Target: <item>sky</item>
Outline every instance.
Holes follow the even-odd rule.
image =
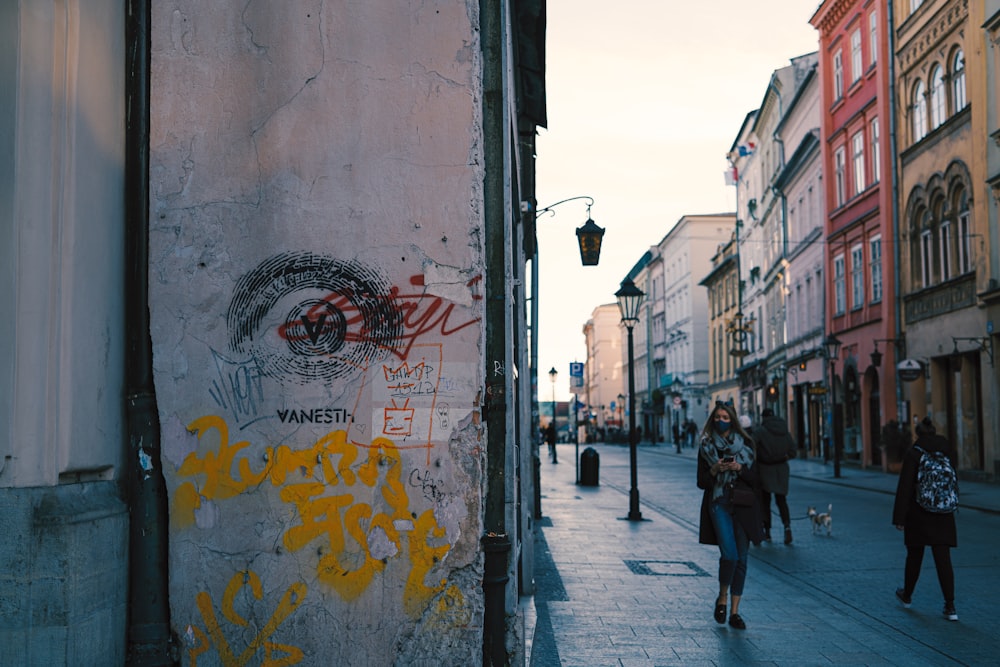
[[[789,59],[818,50],[818,35],[808,21],[820,3],[809,0],[716,0],[685,3],[661,0],[547,0],[546,80],[548,128],[538,128],[536,173],[538,208],[581,194],[595,199],[589,214],[605,231],[599,266],[583,267],[574,231],[588,219],[585,199],[563,203],[538,219],[539,262],[539,401],[552,400],[548,369],[557,368],[556,400],[569,400],[569,363],[587,360],[583,328],[597,305],[613,303],[622,279],[649,248],[657,244],[683,215],[734,212],[736,188],[725,185],[726,156],[747,114],[758,108],[773,71],[789,64]]]

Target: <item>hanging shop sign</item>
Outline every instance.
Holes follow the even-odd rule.
[[[898,363],[897,368],[899,379],[905,382],[911,382],[916,380],[923,376],[924,370],[923,365],[920,361],[912,359],[904,359]]]

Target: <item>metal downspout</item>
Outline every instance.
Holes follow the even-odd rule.
[[[892,158],[891,177],[892,207],[893,275],[894,328],[893,337],[898,341],[902,340],[902,315],[900,291],[899,180],[898,169],[897,136],[895,62],[895,35],[893,2],[888,2],[887,20],[888,24],[888,59],[889,107],[889,126],[890,154]],[[903,402],[902,384],[898,376],[898,370],[896,374],[894,385],[896,396],[896,418],[899,419]],[[893,362],[898,366],[901,355],[905,356],[905,340],[903,343],[894,346]]]
[[[481,539],[484,556],[484,574],[483,665],[496,667],[508,664],[506,645],[506,585],[509,580],[508,563],[511,546],[505,519],[506,481],[506,418],[507,374],[494,374],[492,367],[494,360],[506,360],[507,289],[506,285],[507,267],[504,175],[507,171],[504,164],[505,146],[504,120],[505,116],[503,27],[505,19],[504,0],[480,0],[480,33],[482,54],[483,100],[483,118],[485,269],[485,385],[481,404],[483,421],[486,427],[486,453],[484,513],[484,533]]]
[[[127,498],[130,511],[129,546],[129,591],[127,664],[144,667],[176,664],[170,633],[167,556],[167,507],[165,486],[160,465],[160,434],[153,380],[148,301],[148,262],[150,55],[150,0],[125,0],[126,51],[125,234],[125,319],[126,323],[125,406],[127,436],[126,467]]]

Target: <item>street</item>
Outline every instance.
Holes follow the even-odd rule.
[[[892,593],[901,583],[905,553],[900,532],[890,525],[895,477],[878,471],[864,471],[844,466],[842,479],[834,480],[831,466],[795,459],[789,499],[794,539],[790,547],[781,543],[781,522],[773,505],[772,531],[778,541],[753,547],[742,611],[750,627],[743,633],[713,623],[709,609],[716,589],[717,548],[696,543],[701,491],[695,487],[694,450],[676,454],[673,445],[639,446],[637,476],[644,522],[619,521],[627,514],[630,479],[628,447],[596,444],[600,459],[600,487],[576,486],[573,446],[561,445],[559,465],[542,462],[542,534],[561,588],[553,587],[552,572],[539,565],[538,619],[532,665],[805,664],[997,664],[993,602],[1000,591],[997,576],[1000,514],[963,507],[958,514],[959,547],[953,551],[959,622],[947,622],[941,615],[942,600],[929,549],[910,609],[903,609]],[[965,483],[962,499],[996,508],[1000,489],[992,485]],[[810,504],[822,511],[833,504],[832,535],[813,534],[805,512]]]

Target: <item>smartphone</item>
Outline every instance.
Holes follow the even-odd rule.
[[[730,463],[734,462],[734,457],[732,456],[727,456],[722,458],[722,462],[726,463]]]

